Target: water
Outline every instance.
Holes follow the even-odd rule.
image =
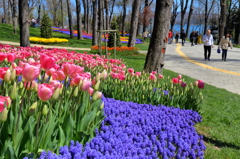
[[[200,35],[201,33],[203,36],[204,25],[190,25],[188,36],[189,37],[191,32],[194,31],[198,31]],[[173,30],[174,33],[179,32],[180,34],[180,25],[174,25]],[[187,29],[187,25],[184,25],[183,28],[185,31],[186,33]]]

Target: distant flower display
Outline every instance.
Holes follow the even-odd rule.
[[[53,38],[46,39],[44,38],[34,37],[30,37],[30,41],[32,42],[45,43],[64,43],[69,41],[67,39]]]
[[[139,104],[131,102],[125,102],[103,97],[105,115],[106,117],[102,123],[101,130],[96,132],[97,134],[95,138],[83,148],[82,144],[72,141],[69,147],[65,146],[61,147],[59,151],[60,155],[53,154],[52,152],[42,152],[40,159],[63,158],[114,158],[118,159],[125,158],[165,158],[163,159],[172,158],[198,158],[203,159],[205,147],[204,145],[202,136],[198,135],[194,127],[194,124],[201,121],[201,117],[195,112],[191,110],[181,110],[177,108],[172,108],[164,106],[157,107],[147,104]]]

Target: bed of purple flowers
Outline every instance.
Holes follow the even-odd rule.
[[[165,159],[170,158],[177,158],[181,159],[186,158],[203,158],[205,147],[203,141],[203,137],[197,134],[194,126],[196,123],[201,121],[201,117],[197,112],[190,110],[182,110],[178,108],[174,108],[163,106],[158,107],[147,104],[139,104],[131,102],[125,102],[109,98],[103,97],[105,118],[101,126],[100,130],[96,131],[96,136],[91,141],[84,146],[77,142],[72,141],[69,146],[64,146],[60,148],[59,155],[49,152],[42,152],[40,158],[41,159],[63,158],[68,159],[73,158],[78,159],[85,158],[96,159],[105,158],[119,159],[126,158],[136,159],[145,158],[161,158]]]

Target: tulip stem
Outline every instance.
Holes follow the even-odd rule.
[[[38,136],[39,134],[38,133],[39,125],[41,116],[41,112],[38,112],[38,118],[36,132],[36,148],[34,158],[36,158],[38,151],[38,143],[39,145]]]

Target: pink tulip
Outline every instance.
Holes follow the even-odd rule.
[[[53,80],[58,80],[62,81],[66,79],[66,77],[63,71],[61,70],[59,70],[52,73]]]
[[[182,82],[182,80],[180,80],[177,82],[181,84]]]
[[[6,57],[6,54],[4,53],[0,53],[0,62],[4,61]]]
[[[130,73],[134,73],[134,69],[133,68],[129,68],[127,71]]]
[[[182,79],[182,75],[178,75],[178,79]]]
[[[160,79],[164,78],[163,77],[163,75],[159,74],[158,77]]]
[[[30,82],[34,80],[39,76],[40,72],[40,68],[29,64],[25,64],[25,65],[22,71],[22,75],[25,80],[25,81]]]
[[[203,89],[205,84],[202,82],[198,82],[198,87],[199,89]]]
[[[50,85],[54,86],[54,90],[56,90],[58,88],[62,88],[62,83],[60,83],[60,82],[56,80],[52,80],[50,83]]]
[[[69,76],[73,76],[76,70],[76,66],[73,64],[65,62],[62,66],[63,71],[65,75],[66,76],[71,77]]]
[[[173,77],[172,82],[176,84],[177,82],[178,84],[179,80],[178,78],[174,78]]]
[[[24,84],[24,88],[25,86],[26,90],[34,89],[34,88],[36,84],[36,82],[34,81],[30,82],[26,82],[25,80]]]
[[[92,82],[88,80],[84,79],[80,87],[81,92],[82,91],[85,91],[89,89],[89,88],[92,84]]]
[[[76,77],[71,79],[71,86],[78,86],[81,80],[82,82],[83,78],[84,77],[79,76]]]
[[[125,80],[126,76],[121,74],[118,74],[118,79],[122,81]]]
[[[89,86],[88,93],[91,97],[92,96],[94,92],[94,89],[90,87]]]
[[[7,54],[7,58],[8,62],[14,62],[15,58],[16,60],[16,55],[14,54]]]
[[[41,68],[47,71],[48,70],[54,67],[56,62],[56,60],[52,57],[45,55],[47,54],[43,54],[40,56],[40,60]]]
[[[198,86],[198,81],[195,81],[194,84],[194,86]]]
[[[0,67],[0,79],[4,79],[4,77],[6,73],[6,71],[10,68],[6,67],[2,67],[1,69]]]
[[[141,76],[141,72],[136,72],[135,75],[137,76]]]
[[[150,73],[149,81],[150,80],[156,80],[156,76],[154,74]]]
[[[22,68],[20,67],[15,67],[14,69],[16,70],[16,74],[17,76],[21,74],[22,74]]]
[[[151,74],[155,75],[157,72],[156,71],[152,71]]]
[[[198,80],[198,83],[203,83],[205,81],[201,80]]]
[[[4,104],[6,105],[7,108],[11,103],[11,101],[10,97],[8,97],[0,96],[0,113],[5,109]]]
[[[54,92],[54,86],[50,84],[45,83],[43,84],[39,84],[38,87],[38,96],[42,101],[46,101],[50,99],[52,96]]]

